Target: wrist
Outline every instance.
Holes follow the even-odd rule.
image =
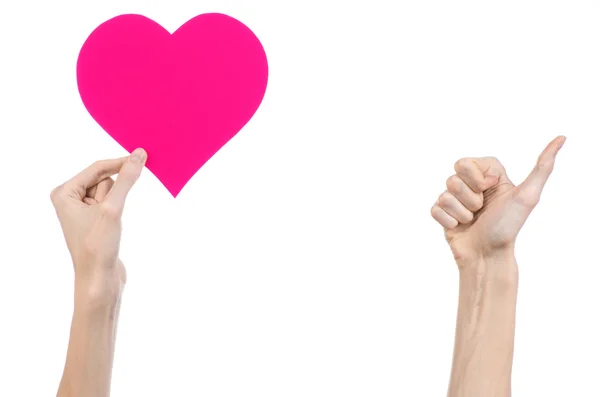
[[[124,289],[124,285],[119,278],[112,275],[104,274],[98,274],[92,277],[83,277],[76,275],[75,280],[75,306],[81,310],[86,311],[98,311],[111,310],[119,304]]]
[[[514,342],[518,276],[517,264],[511,252],[504,252],[499,255],[485,256],[469,263],[464,263],[460,270],[460,285],[453,364],[448,396],[472,396],[503,395],[509,395]]]
[[[481,282],[496,282],[506,284],[516,284],[518,281],[518,267],[513,247],[504,249],[490,251],[483,254],[473,255],[468,259],[457,261],[461,279],[475,278]]]

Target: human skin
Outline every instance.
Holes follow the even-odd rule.
[[[109,397],[117,325],[122,294],[126,281],[125,266],[119,258],[119,249],[121,234],[121,218],[128,193],[139,177],[148,156],[142,149],[138,149],[129,156],[123,158],[96,162],[76,176],[53,190],[51,196],[74,266],[74,310],[64,371],[56,397]],[[110,177],[118,173],[116,180]]]
[[[447,180],[447,190],[443,192],[431,210],[432,217],[444,227],[445,235],[459,269],[459,298],[453,361],[447,397],[511,397],[511,377],[513,358],[515,322],[518,282],[518,268],[514,253],[515,239],[528,217],[539,201],[544,187],[553,170],[556,156],[567,138],[559,136],[550,143],[539,157],[536,166],[523,183],[517,186],[510,181],[502,164],[494,157],[460,159],[455,164],[455,174]]]

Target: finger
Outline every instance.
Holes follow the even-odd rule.
[[[458,225],[458,221],[447,213],[436,203],[431,209],[431,216],[442,226],[446,229],[454,229]]]
[[[464,158],[457,161],[454,167],[457,174],[475,193],[481,193],[497,184],[501,176],[504,171],[502,166],[495,158],[489,157],[485,157],[483,158]]]
[[[440,195],[437,205],[457,221],[462,224],[466,224],[470,223],[473,219],[473,213],[466,208],[456,197],[447,191],[446,191]]]
[[[93,205],[98,203],[98,201],[93,198],[89,197],[84,197],[83,200],[84,203],[89,205]]]
[[[459,176],[455,174],[448,178],[446,184],[448,191],[458,199],[469,211],[474,212],[480,210],[483,206],[483,193],[475,193]]]
[[[99,185],[94,185],[86,190],[86,197],[95,197],[96,192],[97,190],[97,186]]]
[[[142,149],[135,149],[119,171],[117,178],[104,200],[107,204],[114,208],[123,209],[128,193],[139,177],[145,164],[147,157],[146,152]]]
[[[114,180],[110,177],[106,178],[96,185],[96,191],[93,197],[95,200],[99,202],[103,200],[106,196],[114,184]]]
[[[97,161],[64,184],[65,187],[79,195],[81,199],[86,196],[87,189],[97,184],[104,179],[109,177],[117,173],[123,165],[127,159],[127,157],[123,158]]]
[[[88,188],[86,192],[86,196],[88,197],[97,198],[95,199],[100,200],[105,196],[112,186],[113,181],[111,177],[104,179],[97,184],[93,186]],[[100,195],[100,198],[96,197],[96,196]],[[100,185],[100,191],[98,189]]]
[[[566,141],[566,137],[559,136],[550,142],[538,158],[537,162],[534,168],[523,183],[516,189],[516,197],[526,204],[534,206],[539,202],[543,189],[549,178],[554,168],[555,160],[558,153]]]

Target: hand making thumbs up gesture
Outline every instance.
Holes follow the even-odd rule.
[[[503,166],[497,159],[492,157],[476,158],[464,158],[457,161],[454,166],[456,173],[447,180],[447,190],[443,192],[431,210],[432,217],[445,228],[446,238],[459,265],[492,255],[502,249],[512,247],[520,230],[530,213],[538,203],[543,189],[553,169],[556,155],[565,142],[565,137],[559,136],[548,145],[539,157],[533,170],[524,182],[516,187],[509,179]]]

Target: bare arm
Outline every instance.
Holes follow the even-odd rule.
[[[137,149],[129,156],[118,159],[100,161],[95,163],[52,191],[51,196],[73,262],[75,277],[74,310],[64,373],[57,392],[57,397],[109,397],[110,391],[116,332],[122,294],[126,281],[126,270],[118,255],[121,236],[121,218],[128,193],[139,177],[147,157],[143,150]],[[116,181],[110,177],[118,172]]]
[[[565,136],[559,136],[549,143],[539,157],[535,167],[521,184],[515,185],[509,178],[503,165],[495,157],[463,158],[455,163],[455,173],[446,182],[446,190],[441,194],[431,210],[432,217],[444,228],[445,236],[458,266],[460,275],[460,289],[453,362],[448,397],[510,397],[518,281],[518,270],[514,254],[515,241],[526,220],[541,199],[542,191],[552,172],[557,154],[565,142]]]
[[[58,390],[57,397],[108,397],[110,393],[111,378],[117,325],[120,306],[120,297],[95,297],[89,292],[82,288],[82,292],[77,290],[76,295],[66,362],[62,379]]]
[[[511,375],[513,359],[518,273],[517,265],[512,254],[500,259],[488,259],[469,264],[460,270],[460,288],[453,362],[448,397],[484,396],[489,397],[511,397]]]

